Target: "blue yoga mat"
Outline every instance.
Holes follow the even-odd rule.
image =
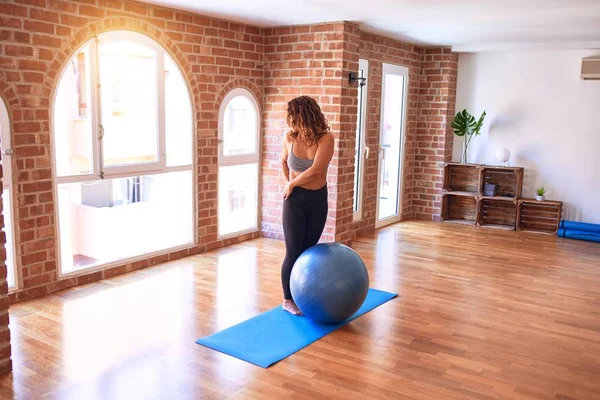
[[[600,233],[583,231],[578,230],[566,229],[562,228],[558,230],[557,236],[561,237],[580,240],[596,242],[600,242]]]
[[[396,297],[396,294],[370,288],[366,298],[360,309],[351,317],[337,324],[326,325],[316,323],[305,317],[294,316],[285,311],[279,306],[250,319],[209,336],[199,339],[196,343],[265,368],[289,356],[362,315]]]
[[[574,239],[600,243],[600,235],[593,236],[589,235],[585,235],[569,234],[568,231],[565,237],[570,239]]]
[[[562,220],[560,223],[560,227],[569,230],[575,230],[591,232],[600,233],[600,224],[585,223],[581,222],[571,221]]]
[[[571,229],[566,229],[562,228],[558,230],[558,235],[561,237],[565,237],[571,235],[592,236],[600,237],[600,232],[592,232],[588,231]]]

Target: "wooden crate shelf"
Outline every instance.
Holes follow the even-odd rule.
[[[479,193],[480,179],[480,169],[478,165],[472,164],[446,163],[445,167],[444,182],[443,189],[448,192],[464,192],[477,194]]]
[[[477,164],[446,163],[442,192],[442,204],[441,217],[444,222],[449,222],[512,230],[524,230],[549,233],[557,232],[562,213],[562,201],[547,201],[539,202],[534,199],[527,199],[521,198],[522,192],[524,169],[520,167],[508,167]],[[496,190],[494,196],[484,196],[484,189],[486,184],[496,184]]]
[[[517,204],[517,199],[513,197],[495,196],[481,196],[481,199],[484,200],[490,200],[506,202],[511,202]]]
[[[465,196],[468,197],[477,197],[479,193],[475,192],[460,191],[454,190],[450,191],[444,190],[443,193],[445,195]]]
[[[514,199],[517,199],[521,197],[523,177],[523,168],[517,167],[483,167],[480,185],[480,192],[483,193],[485,184],[496,184],[496,197],[510,197]]]
[[[488,198],[482,197],[478,204],[478,216],[477,220],[479,226],[498,228],[510,230],[515,230],[517,217],[517,201],[507,201],[504,199]]]
[[[442,208],[444,211],[442,215],[442,221],[447,222],[476,225],[477,217],[477,197],[473,196],[464,196],[449,194],[445,194],[442,199]]]
[[[518,200],[518,220],[517,229],[522,230],[553,234],[557,232],[562,215],[562,202],[558,201],[539,201],[527,198]]]

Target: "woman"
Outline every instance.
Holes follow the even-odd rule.
[[[288,102],[287,121],[290,131],[286,134],[282,154],[282,169],[287,181],[283,193],[284,200],[283,211],[283,226],[286,248],[286,255],[282,265],[282,281],[284,296],[283,309],[295,315],[302,315],[292,298],[290,290],[290,277],[293,265],[299,256],[308,248],[318,243],[326,221],[328,210],[327,171],[334,149],[334,138],[319,105],[312,97],[300,96]]]

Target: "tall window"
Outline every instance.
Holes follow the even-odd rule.
[[[194,243],[194,203],[192,166],[194,142],[193,137],[193,115],[190,95],[181,73],[167,53],[155,42],[143,35],[131,32],[118,31],[103,34],[83,46],[68,63],[59,82],[54,103],[54,126],[53,135],[57,189],[61,269],[63,274]]]
[[[368,61],[360,59],[358,75],[359,80],[358,91],[358,102],[356,140],[355,151],[355,166],[354,189],[354,220],[360,220],[362,211],[363,187],[363,179],[366,159],[368,155],[368,149],[366,146],[366,118],[367,96]],[[361,82],[362,78],[366,80]]]
[[[2,153],[1,162],[3,175],[1,179],[3,188],[2,197],[2,215],[4,223],[3,231],[6,241],[5,247],[6,255],[7,279],[8,287],[13,289],[16,285],[15,273],[14,240],[14,234],[12,212],[12,172],[10,154],[12,154],[10,129],[8,113],[4,102],[0,98],[0,134],[1,136],[0,149]]]
[[[220,148],[219,153],[218,208],[218,231],[220,236],[225,236],[246,231],[256,230],[258,226],[258,181],[260,144],[259,135],[260,119],[258,103],[252,94],[247,89],[237,88],[228,93],[220,107],[219,122],[219,136]]]

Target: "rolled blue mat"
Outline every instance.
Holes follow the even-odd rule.
[[[571,235],[567,232],[565,237],[570,239],[574,239],[586,241],[596,242],[600,243],[600,235],[595,236],[589,235],[574,235],[576,234]]]
[[[572,229],[574,230],[591,232],[600,233],[600,224],[595,224],[572,221],[561,220],[560,227],[568,230]]]
[[[558,237],[565,237],[565,234],[566,230],[562,227],[558,229],[557,234]]]
[[[562,229],[563,233],[563,238],[565,234],[566,236],[571,235],[590,236],[600,236],[600,233],[587,231],[571,229]]]

